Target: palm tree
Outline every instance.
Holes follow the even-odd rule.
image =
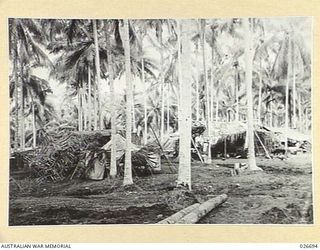
[[[125,61],[126,83],[126,99],[127,97],[126,104],[126,146],[125,159],[124,178],[123,185],[129,185],[133,184],[132,173],[131,152],[131,148],[132,140],[131,142],[132,120],[132,105],[133,101],[132,88],[131,65],[130,57],[130,53],[129,30],[129,22],[128,18],[123,20],[124,26],[124,37],[122,38],[125,56]]]
[[[192,109],[191,110],[192,87],[192,77],[190,69],[191,67],[191,59],[190,55],[191,51],[190,39],[191,41],[190,29],[192,22],[191,20],[181,20],[181,35],[180,32],[180,25],[178,20],[178,44],[180,44],[180,36],[181,38],[181,58],[179,58],[181,67],[181,79],[179,76],[180,94],[179,117],[179,130],[180,134],[179,149],[179,166],[178,181],[176,185],[188,187],[191,191],[191,155],[190,153],[191,137]],[[178,48],[180,49],[180,45]]]
[[[210,128],[210,110],[209,87],[207,67],[206,60],[205,41],[206,33],[206,21],[207,20],[203,19],[200,21],[201,27],[200,41],[202,53],[202,58],[204,74],[205,94],[205,101],[206,99],[205,108],[206,124],[207,128],[208,138],[208,150],[207,163],[211,163],[211,155]]]
[[[87,67],[88,81],[87,79],[88,87],[88,98],[87,102],[88,114],[87,113],[88,119],[88,126],[90,132],[92,129],[92,118],[91,114],[92,98],[92,93],[91,76],[91,63],[92,62],[88,61]]]
[[[145,78],[145,61],[143,55],[143,40],[145,36],[146,30],[145,26],[143,27],[141,27],[141,32],[140,30],[141,37],[140,35],[141,45],[141,80],[143,87],[143,92],[144,90],[143,97],[144,116],[144,145],[148,144],[147,143],[148,134],[148,130],[147,117],[148,117],[147,112],[147,90]]]
[[[112,142],[111,149],[110,173],[110,177],[113,178],[117,175],[116,154],[116,145],[115,140],[117,131],[116,130],[116,112],[114,102],[115,104],[114,83],[114,76],[112,63],[111,42],[111,36],[112,26],[115,24],[111,21],[110,23],[106,23],[107,27],[106,37],[107,49],[107,59],[109,78],[110,89],[111,101],[112,105],[111,106],[111,138]]]
[[[95,116],[95,129],[97,129],[97,117],[99,121],[99,128],[101,131],[103,122],[102,119],[101,100],[101,85],[100,87],[101,81],[100,64],[99,47],[97,31],[97,20],[94,20],[92,21],[93,25],[94,39],[95,55],[95,59],[96,77],[96,82],[97,82],[96,86],[96,90],[98,94],[98,117]]]
[[[15,102],[16,110],[15,115],[16,113],[15,122],[15,139],[14,148],[16,152],[18,150],[19,140],[20,140],[19,135],[19,110],[18,106],[19,102],[18,87],[18,52],[17,39],[13,39],[11,43],[13,48],[10,50],[12,50],[13,62],[13,75],[15,87]]]
[[[24,151],[25,139],[24,108],[25,108],[24,91],[24,87],[23,83],[26,76],[32,67],[44,66],[48,67],[52,66],[51,62],[41,46],[41,43],[46,42],[43,36],[43,31],[40,26],[38,20],[32,19],[9,19],[9,29],[10,53],[13,63],[13,70],[15,85],[16,123],[16,142],[15,144],[17,148],[17,141],[20,141],[20,149]],[[19,96],[19,91],[20,93],[20,99]]]
[[[285,98],[285,131],[286,129],[285,136],[285,152],[287,156],[288,148],[288,138],[289,120],[289,116],[288,112],[289,106],[289,91],[290,81],[292,66],[292,49],[291,42],[290,33],[288,33],[287,36],[289,46],[288,49],[288,59],[287,68],[288,66],[287,73],[286,91]]]
[[[195,57],[196,69],[196,74],[195,78],[196,86],[196,121],[198,122],[200,119],[200,108],[199,91],[199,74],[200,76],[199,69],[198,59],[199,55],[199,39],[196,40],[195,50],[196,58]]]
[[[24,107],[23,120],[28,119],[28,117],[31,113],[31,118],[32,136],[33,140],[32,141],[33,148],[35,148],[37,144],[37,130],[36,126],[38,121],[39,125],[43,118],[41,115],[44,116],[46,111],[47,114],[53,109],[47,100],[47,94],[52,92],[50,88],[49,83],[45,80],[36,76],[31,74],[31,76],[28,71],[22,79],[23,92],[22,90]],[[16,91],[16,86],[13,78],[10,82],[10,97],[12,98]],[[26,125],[26,131],[28,128]]]
[[[243,21],[245,40],[245,68],[246,70],[245,75],[247,95],[247,110],[248,118],[247,122],[248,130],[247,128],[248,148],[248,170],[261,170],[256,164],[255,154],[254,141],[253,113],[252,92],[252,73],[253,59],[252,38],[249,19],[244,17]]]

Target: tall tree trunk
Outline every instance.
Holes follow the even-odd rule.
[[[308,111],[308,107],[306,107],[305,110],[305,133],[308,133],[309,131],[309,122]]]
[[[21,131],[20,138],[20,143],[21,151],[24,151],[25,149],[25,130],[24,113],[24,93],[23,86],[24,88],[23,80],[24,72],[23,68],[23,64],[21,61],[20,65],[21,73],[20,71],[21,76],[20,77],[20,105],[21,103],[20,110],[20,126]]]
[[[302,112],[301,97],[301,93],[298,93],[298,112],[299,124],[299,128],[300,132],[303,132],[302,119]]]
[[[179,123],[180,140],[179,147],[179,168],[177,185],[188,187],[191,191],[191,153],[190,149],[191,141],[191,134],[192,112],[191,106],[192,104],[192,77],[190,69],[191,67],[191,59],[190,55],[191,51],[190,39],[191,20],[181,20],[181,43],[182,47],[181,56],[181,68],[182,78],[179,79],[180,90]],[[178,38],[180,34],[179,24],[178,20]]]
[[[235,119],[238,123],[239,119],[239,99],[238,94],[239,96],[238,92],[239,84],[238,79],[239,81],[239,75],[237,65],[235,68],[235,91],[236,107],[236,119]]]
[[[292,66],[291,55],[292,57],[291,38],[289,33],[287,38],[288,40],[288,60],[287,79],[286,85],[285,104],[285,152],[287,156],[288,148],[288,141],[289,123],[289,97],[290,99],[289,93],[289,89],[291,73]]]
[[[211,124],[213,120],[214,106],[213,100],[214,94],[214,72],[213,74],[214,70],[214,51],[213,46],[215,45],[212,45],[212,53],[211,68],[211,72],[210,89],[210,124]]]
[[[94,36],[95,54],[95,58],[96,76],[97,87],[98,97],[98,110],[99,130],[102,130],[103,126],[102,114],[101,99],[101,89],[100,82],[101,84],[100,73],[100,64],[99,47],[97,31],[97,20],[93,20],[93,28]]]
[[[136,123],[135,108],[135,101],[134,99],[136,90],[135,92],[135,90],[136,86],[134,81],[133,80],[132,86],[133,92],[132,107],[132,131],[136,136],[137,130]]]
[[[132,107],[133,99],[132,86],[131,67],[130,54],[129,31],[129,20],[124,18],[124,33],[123,44],[125,55],[125,60],[126,82],[126,95],[127,99],[126,106],[126,142],[125,159],[124,178],[123,185],[129,185],[133,184],[132,174],[131,151],[131,146],[132,142],[131,138],[132,126]]]
[[[97,110],[97,86],[96,81],[93,85],[93,97],[94,113],[93,111],[94,115],[94,130],[95,132],[98,128],[98,119],[97,115],[98,117]]]
[[[199,66],[198,62],[199,46],[199,42],[197,42],[196,49],[195,54],[196,52],[196,121],[198,122],[200,119],[200,109],[199,92]]]
[[[167,100],[167,126],[166,131],[167,129],[167,134],[169,134],[170,126],[170,88],[169,90],[170,86],[168,83],[168,85],[166,98]]]
[[[260,57],[259,78],[259,88],[258,105],[258,110],[257,108],[258,116],[258,121],[261,125],[261,115],[262,99],[262,72],[261,59]]]
[[[87,104],[86,99],[87,87],[86,81],[83,82],[82,97],[82,101],[83,117],[83,126],[84,126],[83,128],[86,132],[87,128],[87,121],[88,115]]]
[[[160,70],[161,68],[160,74],[160,78],[161,96],[161,112],[160,137],[160,141],[162,144],[164,133],[164,128],[165,124],[164,119],[165,103],[164,96],[164,59],[162,46],[163,42],[162,33],[162,25],[160,21],[158,25],[158,30],[159,42],[161,47],[160,52]]]
[[[180,92],[183,86],[182,83],[182,72],[181,49],[181,24],[179,20],[176,20],[177,28],[177,49],[178,53],[177,68],[177,73],[178,91],[178,98],[177,96],[178,102],[178,128],[180,134],[181,123],[180,125],[179,113],[180,111],[181,101]]]
[[[142,55],[141,58],[141,64],[142,70],[141,68],[142,74],[142,83],[144,91],[143,90],[143,95],[144,113],[144,136],[143,134],[144,140],[144,145],[148,144],[147,143],[148,133],[148,123],[147,106],[147,89],[145,79],[145,78],[144,59]],[[141,48],[143,48],[143,37],[141,40]]]
[[[14,52],[13,64],[14,62],[13,69],[14,78],[15,86],[15,90],[14,94],[15,100],[15,109],[16,107],[15,114],[15,130],[14,145],[15,151],[18,151],[19,149],[19,143],[20,139],[19,137],[20,133],[19,128],[19,88],[18,69],[18,50],[17,41],[13,37],[14,45],[13,43],[14,49],[13,54]]]
[[[92,102],[92,98],[91,94],[92,96],[91,89],[92,91],[91,80],[91,70],[90,63],[88,63],[88,106],[87,104],[88,110],[88,123],[89,131],[93,130],[92,129],[92,123],[91,108]]]
[[[270,113],[269,120],[269,126],[272,127],[274,126],[273,116],[273,103],[272,98],[273,100],[272,90],[270,93],[270,100],[271,100],[269,104],[269,109]],[[277,123],[275,122],[276,125],[275,126],[277,126]]]
[[[34,105],[35,105],[32,97],[32,122],[33,139],[33,148],[36,148],[37,141],[36,140],[37,137],[36,122],[35,110]]]
[[[255,154],[254,139],[253,113],[252,87],[252,75],[253,59],[252,38],[250,24],[248,18],[244,18],[243,21],[245,36],[245,63],[246,67],[245,72],[246,87],[247,93],[247,110],[248,118],[247,123],[248,129],[247,127],[248,150],[248,170],[261,170],[261,168],[257,167],[256,162]]]
[[[297,123],[296,112],[296,88],[295,71],[295,53],[294,42],[292,45],[292,67],[293,73],[292,71],[293,83],[292,101],[293,103],[292,107],[293,109],[293,118],[292,124],[294,129],[295,128],[297,127],[296,121]]]
[[[81,88],[78,88],[78,131],[82,131],[82,117],[81,102]]]
[[[82,86],[80,90],[80,94],[81,108],[81,128],[82,132],[84,130],[85,122],[85,112],[84,105],[85,107],[84,100],[85,100],[84,93],[84,87]]]
[[[206,97],[206,106],[205,104],[206,110],[205,109],[206,119],[207,130],[208,140],[208,148],[207,163],[211,163],[211,150],[210,135],[211,137],[210,129],[209,112],[210,107],[209,100],[209,91],[208,80],[207,71],[206,60],[205,41],[205,25],[206,27],[205,19],[202,19],[201,22],[201,41],[202,55],[204,74],[204,78]]]
[[[117,134],[116,127],[116,108],[115,103],[114,82],[114,75],[112,63],[113,57],[112,58],[111,47],[111,41],[110,34],[108,31],[106,35],[107,51],[107,63],[109,76],[111,105],[111,142],[112,140],[111,149],[110,172],[110,177],[112,178],[116,177],[117,173],[116,156],[116,132]]]
[[[216,93],[216,102],[215,117],[215,121],[216,123],[219,122],[219,97],[217,91]]]

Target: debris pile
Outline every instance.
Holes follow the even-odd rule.
[[[85,131],[79,132],[65,130],[61,131],[42,132],[41,146],[35,149],[22,152],[15,152],[12,158],[19,159],[15,164],[11,164],[11,169],[21,168],[28,171],[25,172],[39,182],[51,181],[55,182],[67,179],[75,179],[84,178],[100,180],[109,175],[110,168],[111,148],[111,135],[109,130],[105,131]],[[157,153],[159,150],[156,145],[148,145],[141,147],[131,144],[132,154],[132,162],[133,174],[138,176],[151,174],[153,169],[157,167],[159,162],[159,157]],[[125,140],[121,135],[116,135],[117,173],[122,176],[124,171]]]

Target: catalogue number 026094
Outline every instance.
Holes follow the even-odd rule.
[[[300,248],[305,249],[311,249],[318,248],[318,244],[300,244]]]

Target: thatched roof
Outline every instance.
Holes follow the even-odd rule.
[[[278,134],[280,140],[284,141],[285,139],[285,134],[287,133],[287,138],[296,141],[306,141],[311,143],[311,135],[309,134],[304,134],[294,129],[290,129],[289,127],[287,132],[286,130],[286,128],[280,127],[281,128],[275,127],[264,127],[265,129],[274,133]]]
[[[228,137],[229,138],[235,138],[245,133],[246,133],[247,127],[248,126],[244,123],[240,122],[217,122],[219,123],[215,123],[211,124],[211,134],[210,139],[212,144],[213,144],[220,140]]]

